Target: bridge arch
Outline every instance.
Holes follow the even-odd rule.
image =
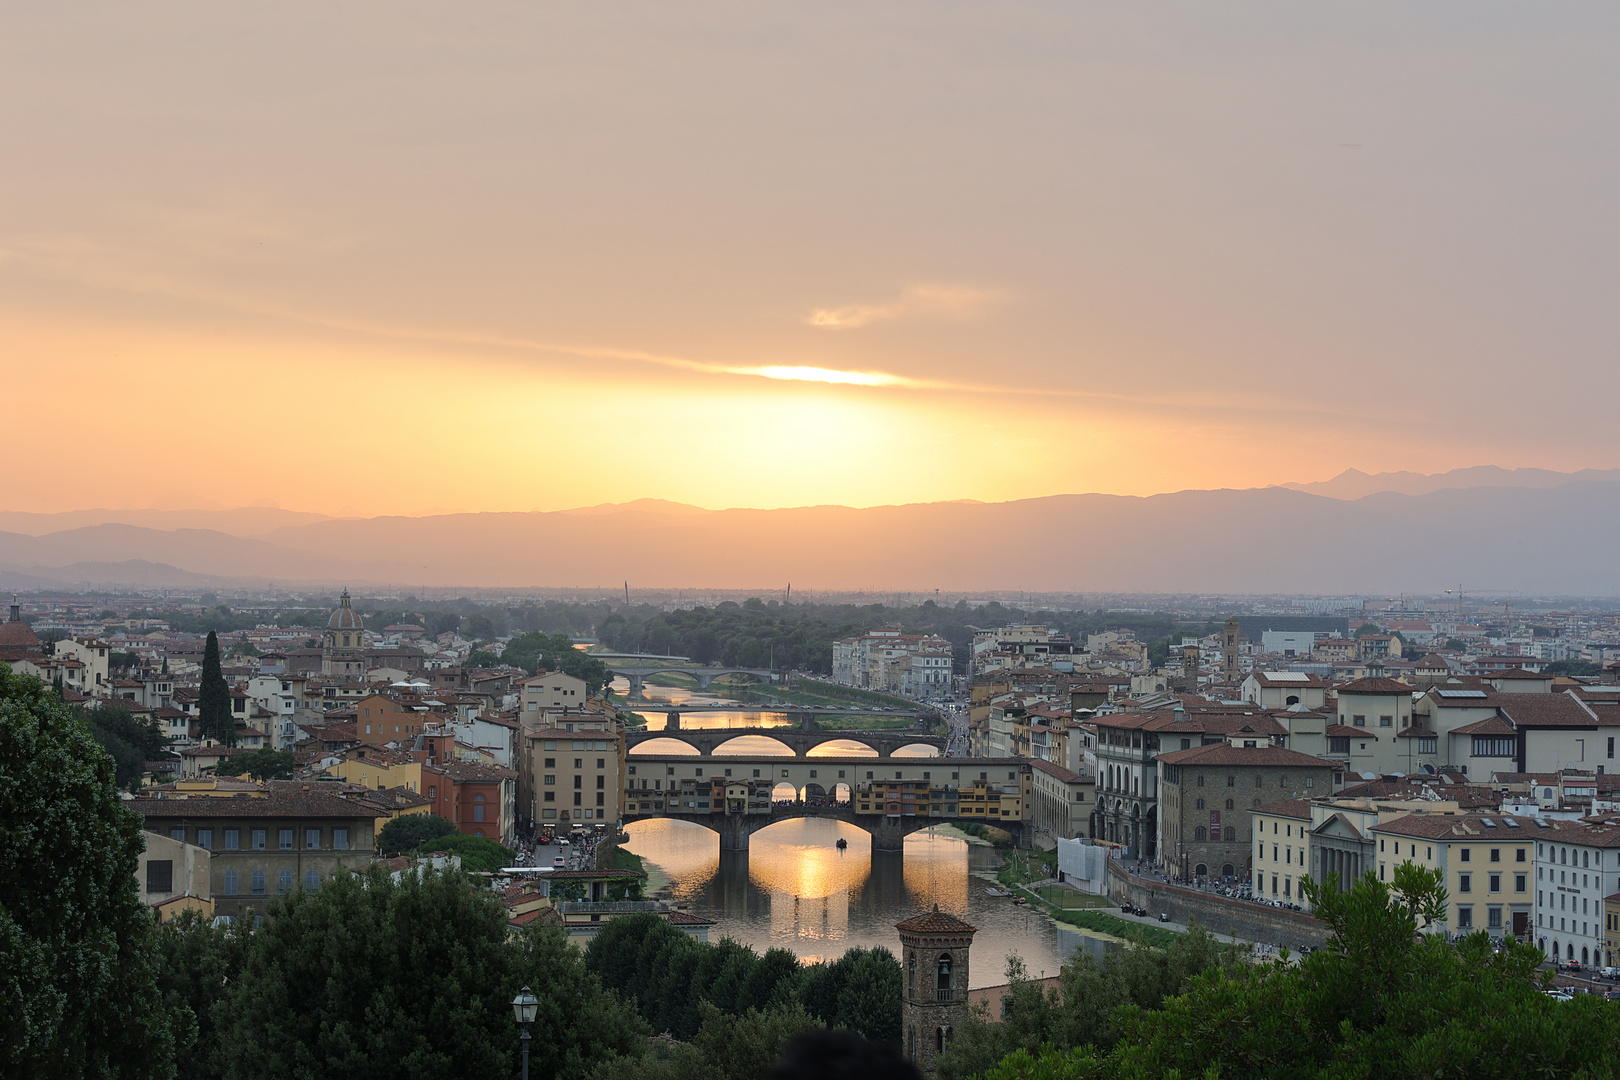
[[[917,742],[907,744],[891,751],[890,757],[941,757],[939,748],[930,744]]]
[[[727,739],[714,747],[712,754],[717,757],[724,756],[797,756],[791,746],[781,740],[768,735],[756,734],[744,734]]]
[[[840,737],[821,742],[807,750],[805,757],[880,757],[879,751],[869,743],[857,737]]]
[[[658,737],[634,744],[627,751],[627,756],[648,755],[702,756],[700,749],[691,743],[674,737]]]

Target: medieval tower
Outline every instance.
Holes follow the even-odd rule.
[[[955,1028],[968,1016],[969,952],[976,928],[934,906],[933,910],[896,924],[902,944],[903,989],[902,996],[902,1039],[905,1056],[926,1074],[933,1075],[937,1058],[952,1040]]]

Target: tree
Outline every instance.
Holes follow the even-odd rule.
[[[199,728],[202,734],[228,746],[236,744],[235,721],[231,713],[231,694],[223,675],[217,634],[211,630],[206,639],[198,701],[199,715]]]
[[[259,657],[260,651],[244,634],[233,643],[228,655],[233,656]]]
[[[872,949],[852,948],[836,961],[806,966],[797,992],[808,1011],[831,1027],[852,1030],[870,1039],[899,1042],[901,1035],[900,1003],[902,984],[900,964],[888,949],[878,946]]]
[[[378,833],[376,842],[378,851],[386,855],[414,849],[425,842],[457,832],[455,825],[445,818],[431,814],[414,814],[395,817],[387,822]]]
[[[1364,622],[1353,632],[1353,637],[1357,639],[1368,635],[1377,634],[1381,632],[1378,626],[1371,622]]]
[[[423,854],[435,851],[442,851],[458,855],[461,860],[461,869],[467,873],[495,871],[512,865],[516,854],[511,850],[490,839],[455,833],[451,833],[424,841],[417,848]]]
[[[246,926],[238,923],[215,927],[210,918],[194,911],[187,911],[157,928],[157,949],[159,960],[158,989],[164,1005],[186,1017],[195,1036],[191,1046],[178,1062],[180,1080],[211,1080],[223,1074],[224,1066],[214,1010],[240,972],[250,934]]]
[[[80,721],[36,679],[17,676],[0,665],[0,1076],[168,1078],[174,1074],[178,1042],[189,1034],[182,1016],[163,1004],[157,991],[153,919],[139,899],[134,876],[144,844],[139,817],[122,808],[112,761]]]
[[[166,751],[168,743],[155,719],[137,720],[128,711],[114,703],[104,703],[93,709],[73,709],[74,715],[85,723],[91,734],[113,759],[115,766],[115,780],[120,787],[132,790],[139,787],[145,771],[145,763]]]
[[[489,668],[499,666],[502,662],[501,657],[485,649],[477,649],[470,653],[463,665],[466,668]]]
[[[583,1079],[598,1062],[643,1051],[646,1027],[587,972],[560,928],[531,925],[509,940],[506,911],[492,895],[472,888],[462,873],[403,875],[397,884],[378,866],[362,875],[339,872],[316,892],[301,891],[271,902],[269,919],[251,935],[240,972],[214,1011],[227,1076],[235,1080],[308,1076],[350,1076],[358,1078],[516,1075],[519,1039],[509,1000],[526,984],[540,1001],[531,1035],[540,1052],[531,1056],[531,1076],[541,1080]]]
[[[752,1008],[739,1015],[727,1013],[709,1001],[699,1006],[700,1026],[691,1041],[637,1055],[617,1058],[596,1067],[591,1080],[760,1080],[768,1076],[786,1044],[796,1036],[821,1025],[800,1006],[792,1005],[763,1012]],[[889,1075],[851,1072],[843,1075]]]
[[[1330,942],[1294,967],[1281,962],[1205,972],[1156,1010],[1130,1004],[1112,1011],[1111,1022],[1120,1034],[1111,1051],[1102,1046],[1017,1051],[985,1074],[991,1080],[1117,1080],[1152,1077],[1382,1077],[1613,1076],[1612,1060],[1620,1050],[1620,1013],[1593,994],[1562,1004],[1540,993],[1552,975],[1538,971],[1542,958],[1535,946],[1512,943],[1498,952],[1483,931],[1451,943],[1441,934],[1422,932],[1444,915],[1446,900],[1441,874],[1407,863],[1397,866],[1389,883],[1365,874],[1345,893],[1332,876],[1320,887],[1306,877],[1300,887],[1331,930]]]
[[[296,765],[295,756],[291,750],[279,751],[268,748],[263,748],[230,758],[226,767],[236,776],[249,776],[261,781],[272,779],[291,779]]]

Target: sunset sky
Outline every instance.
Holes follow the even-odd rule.
[[[12,457],[0,509],[272,504],[338,514],[551,509],[652,496],[712,507],[1007,499],[1063,492],[1138,493],[1324,479],[1347,467],[1436,471],[1472,465],[1620,467],[1620,64],[1620,6],[1596,3],[665,3],[11,5],[0,18],[0,383]]]

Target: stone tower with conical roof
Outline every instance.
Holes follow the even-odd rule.
[[[968,1015],[969,953],[976,928],[942,911],[935,904],[933,910],[896,924],[902,943],[902,1043],[905,1056],[926,1074],[933,1074],[937,1059]]]
[[[350,593],[345,589],[340,597],[340,606],[332,613],[322,640],[322,674],[330,677],[364,679],[366,671],[364,631],[363,620],[352,607]]]

